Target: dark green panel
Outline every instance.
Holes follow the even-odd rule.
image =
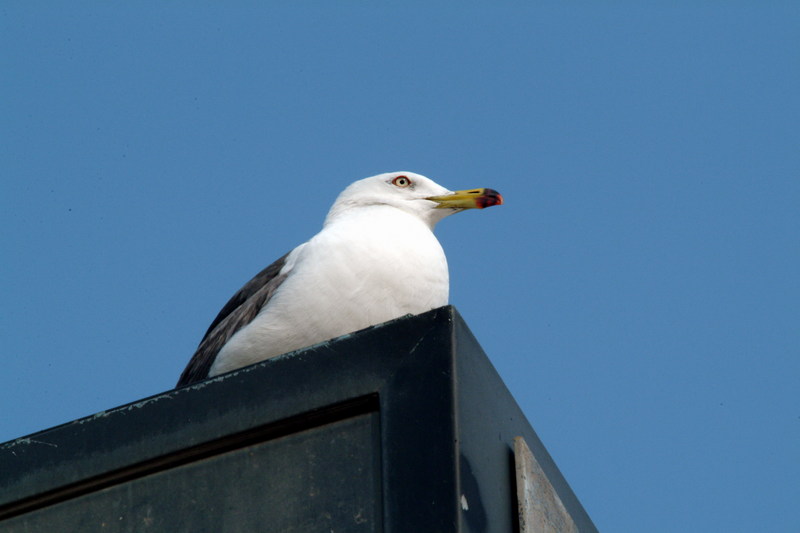
[[[447,307],[400,319],[182,388],[176,389],[0,445],[0,533],[73,532],[266,532],[502,533],[518,531],[513,446],[515,436],[523,436],[549,485],[582,533],[596,531],[591,521],[455,308]]]
[[[464,502],[462,506],[462,533],[501,533],[517,531],[518,523],[514,462],[514,438],[520,436],[524,438],[553,488],[582,533],[596,533],[597,529],[580,503],[497,372],[464,322],[459,320],[455,325],[457,344],[456,372],[459,413],[459,474]]]
[[[10,533],[50,533],[58,531],[125,533],[153,531],[196,532],[303,532],[314,533],[330,531],[360,533],[380,531],[380,470],[378,413],[368,413],[234,450],[119,484],[10,519],[2,524],[2,531]]]

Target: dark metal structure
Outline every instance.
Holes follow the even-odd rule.
[[[596,529],[455,308],[445,307],[417,316],[407,317],[180,389],[175,390],[0,445],[0,532],[329,532],[524,532],[538,530],[519,523],[514,453],[515,437],[523,437],[539,469],[538,484],[529,484],[529,497],[536,501],[538,488],[547,485],[575,531],[590,532]],[[535,510],[549,523],[547,506]]]

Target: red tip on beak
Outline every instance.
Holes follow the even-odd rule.
[[[476,207],[482,209],[484,208],[503,204],[503,199],[501,195],[496,191],[492,189],[487,188],[483,190],[483,194],[475,199]]]

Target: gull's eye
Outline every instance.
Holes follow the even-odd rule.
[[[394,178],[391,183],[398,187],[404,188],[409,187],[412,183],[410,179],[407,176],[401,175]]]

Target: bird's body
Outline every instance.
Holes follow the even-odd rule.
[[[448,270],[443,250],[428,227],[414,216],[389,207],[373,206],[365,209],[388,211],[379,217],[371,217],[372,223],[365,223],[358,217],[344,215],[341,220],[294,250],[288,257],[282,273],[291,273],[272,297],[268,305],[246,326],[237,332],[222,349],[211,368],[212,375],[230,370],[407,314],[417,314],[446,304],[448,300]],[[308,307],[308,301],[321,302],[312,312]],[[372,258],[369,262],[362,261],[364,257]]]
[[[178,383],[182,385],[238,368],[408,314],[418,314],[448,303],[449,277],[445,255],[433,232],[434,225],[447,215],[469,207],[482,207],[503,203],[497,192],[485,189],[453,193],[422,176],[406,172],[379,175],[356,182],[342,192],[330,211],[321,232],[262,271],[231,299],[212,324]]]

